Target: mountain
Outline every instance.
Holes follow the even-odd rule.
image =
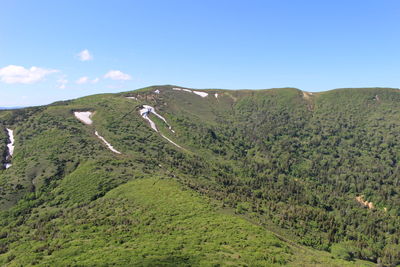
[[[0,110],[5,110],[20,109],[24,107],[0,107]]]
[[[249,266],[372,266],[376,263],[382,266],[400,265],[400,175],[398,165],[400,154],[400,93],[398,89],[382,88],[340,89],[318,93],[309,93],[293,88],[230,91],[217,89],[199,90],[167,85],[150,87],[130,92],[95,95],[39,107],[0,111],[0,139],[3,168],[0,172],[0,264],[7,266],[76,266],[122,265],[129,266],[210,266],[220,265]],[[14,154],[9,155],[11,145],[15,145]]]

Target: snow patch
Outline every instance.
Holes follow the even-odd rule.
[[[148,116],[151,112],[167,124],[168,127],[174,134],[175,132],[172,128],[168,123],[164,117],[157,113],[153,107],[148,105],[143,105],[143,107],[140,111],[140,115],[144,118],[150,122],[151,128],[158,132],[158,131],[154,123]]]
[[[10,143],[8,144],[7,145],[9,152],[9,156],[13,156],[14,150],[14,146],[15,148],[14,143],[15,142],[14,135],[14,131],[10,129],[7,128],[7,130],[9,137]]]
[[[14,137],[14,131],[8,128],[6,128],[8,135],[8,137],[10,141],[7,145],[8,151],[8,153],[6,157],[6,161],[11,161],[11,159],[13,155],[15,146],[14,145],[15,140]],[[7,163],[3,165],[6,169],[10,168],[12,165],[11,163]]]
[[[208,93],[199,91],[193,91],[193,93],[194,93],[202,97],[203,97],[203,98],[208,96]]]
[[[140,115],[145,119],[148,121],[149,121],[151,128],[157,132],[158,132],[158,131],[154,122],[148,117],[149,113],[151,113],[154,108],[150,106],[145,105],[144,104],[143,109],[140,110]]]
[[[154,91],[156,94],[160,94],[160,91],[158,89]]]
[[[148,110],[148,113],[150,113],[150,112],[154,114],[162,120],[168,125],[168,124],[165,118],[158,114],[153,107],[146,105],[142,106]]]
[[[91,120],[91,116],[94,114],[91,112],[74,112],[75,117],[84,123],[85,124],[90,125],[94,122]]]
[[[171,88],[174,90],[179,91],[183,91],[193,93],[202,97],[207,97],[208,95],[208,93],[199,91],[193,91],[188,89],[180,88]]]
[[[93,124],[93,121],[91,120],[91,116],[94,114],[91,112],[74,112],[75,117],[81,121],[85,124],[89,125]],[[113,152],[119,154],[121,154],[121,152],[117,151],[111,144],[106,141],[103,137],[99,135],[97,131],[95,131],[95,135],[106,144],[107,147]]]
[[[140,111],[140,115],[149,122],[151,127],[154,131],[158,132],[158,130],[154,122],[149,118],[149,114],[152,113],[158,117],[166,123],[171,131],[174,133],[176,132],[172,129],[172,128],[167,122],[164,117],[163,117],[157,113],[153,107],[148,105],[143,105],[143,107]],[[168,138],[164,135],[160,133],[161,136],[165,139],[179,148],[183,149],[183,148]]]
[[[214,94],[215,98],[219,99],[218,98],[218,93],[216,93]]]
[[[162,137],[171,143],[179,148],[183,149],[183,148],[168,138],[162,134],[161,135]]]
[[[109,149],[110,150],[115,153],[120,154],[122,153],[118,151],[109,143],[101,136],[99,135],[97,131],[95,131],[95,135],[106,144],[106,145]]]
[[[131,99],[138,100],[137,97],[127,97],[125,98]]]

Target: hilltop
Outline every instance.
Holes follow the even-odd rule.
[[[397,137],[400,132],[400,90],[387,88],[366,88],[340,89],[318,93],[305,92],[295,88],[256,90],[229,90],[215,89],[201,90],[166,85],[115,94],[100,94],[38,107],[0,111],[0,147],[3,168],[0,172],[0,263],[7,266],[128,265],[150,266],[159,265],[204,266],[225,265],[262,266],[288,265],[297,266],[371,266],[376,263],[392,267],[400,263],[400,221],[399,172],[400,142]],[[14,143],[6,128],[13,131]],[[14,154],[8,154],[12,142]]]

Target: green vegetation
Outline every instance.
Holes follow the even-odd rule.
[[[153,178],[147,178],[129,182],[111,191],[103,197],[87,205],[64,209],[54,208],[35,208],[28,219],[13,233],[17,236],[10,237],[5,231],[1,234],[19,241],[11,244],[8,251],[0,256],[0,262],[3,266],[8,263],[12,266],[27,266],[31,265],[50,266],[68,266],[72,265],[89,266],[107,266],[111,265],[132,266],[213,266],[217,265],[248,266],[274,266],[288,264],[295,266],[299,264],[328,264],[334,266],[357,265],[339,260],[333,260],[322,254],[314,254],[303,247],[301,256],[290,246],[262,228],[254,225],[241,218],[219,212],[216,205],[190,190],[182,188],[176,181]]]
[[[399,171],[400,143],[397,137],[400,132],[400,95],[397,90],[384,88],[346,89],[310,94],[291,88],[251,91],[208,90],[209,96],[204,98],[191,93],[172,90],[172,86],[158,86],[125,93],[96,95],[42,107],[0,112],[0,126],[15,129],[16,145],[12,168],[0,171],[0,264],[13,266],[26,265],[58,266],[77,265],[91,266],[112,265],[206,265],[262,266],[279,265],[308,266],[366,266],[374,262],[386,267],[400,265],[400,175]],[[179,149],[152,130],[138,112],[142,104],[152,105],[164,116],[175,132],[170,131],[163,121],[150,114],[161,133],[186,149]],[[74,117],[73,111],[94,111],[93,125],[85,125]],[[123,155],[113,154],[94,134],[95,129]],[[360,196],[374,205],[370,210],[355,199]],[[0,134],[0,153],[5,150],[6,134]],[[139,100],[129,99],[125,96],[135,96]]]

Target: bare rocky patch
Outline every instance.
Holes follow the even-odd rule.
[[[357,202],[361,204],[363,206],[369,209],[373,209],[375,208],[373,202],[370,202],[366,200],[364,200],[364,196],[362,195],[360,196],[359,196],[355,198]]]

